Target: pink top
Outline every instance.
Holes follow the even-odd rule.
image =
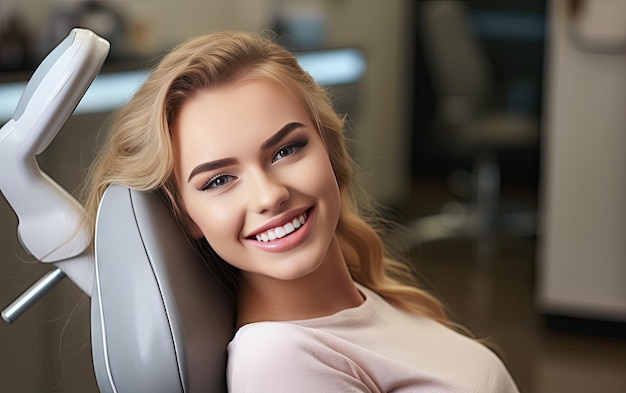
[[[251,323],[240,328],[228,347],[229,356],[227,378],[230,392],[290,393],[301,392],[460,392],[466,393],[507,392],[519,392],[512,378],[498,357],[483,345],[427,318],[402,311],[392,306],[374,292],[357,284],[366,299],[362,305],[329,316],[300,321]]]

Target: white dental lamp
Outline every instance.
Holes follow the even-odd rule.
[[[19,239],[24,248],[40,262],[53,264],[53,269],[2,312],[2,318],[10,324],[51,288],[67,275],[87,294],[91,294],[93,275],[93,254],[89,251],[86,231],[81,226],[82,206],[66,191],[44,173],[35,158],[45,150],[64,124],[99,71],[108,53],[110,43],[87,30],[76,29],[45,58],[27,84],[12,118],[0,130],[0,189],[19,219],[18,233]]]

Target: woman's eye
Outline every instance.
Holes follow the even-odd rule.
[[[274,156],[272,162],[274,162],[281,159],[286,157],[294,153],[295,151],[295,147],[291,146],[286,146],[279,149]]]
[[[235,176],[229,175],[218,175],[213,177],[201,187],[202,191],[219,188],[224,186],[235,180]]]
[[[279,148],[274,155],[271,162],[275,162],[291,155],[295,153],[307,144],[309,140],[303,139],[304,140],[299,140],[285,145]]]

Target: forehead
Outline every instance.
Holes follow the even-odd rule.
[[[258,125],[259,131],[262,125],[279,124],[287,118],[309,116],[294,95],[282,85],[277,82],[266,79],[255,79],[253,80],[244,80],[201,91],[183,104],[178,116],[175,129],[181,134],[208,133],[235,132],[247,127]]]
[[[267,78],[241,81],[201,91],[182,106],[173,129],[173,141],[180,161],[217,159],[232,155],[247,146],[257,145],[290,122],[299,122],[311,128],[312,123],[308,114],[293,94],[280,84]]]

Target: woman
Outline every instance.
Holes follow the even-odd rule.
[[[252,33],[226,32],[200,37],[183,44],[166,56],[127,106],[116,115],[110,135],[90,173],[86,205],[92,228],[98,204],[105,189],[114,182],[139,190],[161,190],[194,245],[214,268],[220,269],[225,284],[238,294],[237,332],[228,348],[228,386],[232,392],[376,392],[401,391],[514,392],[518,390],[500,359],[478,342],[459,333],[437,300],[415,285],[406,266],[385,256],[385,249],[377,232],[361,217],[352,183],[352,164],[345,146],[342,120],[334,111],[325,91],[299,66],[293,55],[268,39]]]

